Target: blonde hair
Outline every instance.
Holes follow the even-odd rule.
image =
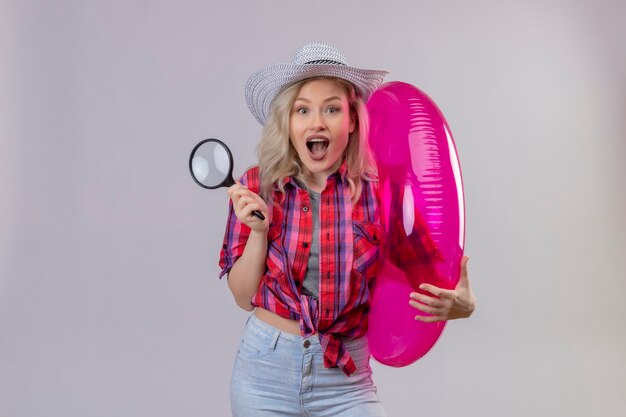
[[[376,170],[368,144],[369,118],[365,105],[352,84],[342,79],[327,77],[315,77],[300,81],[290,86],[277,95],[271,104],[269,116],[264,126],[260,143],[258,147],[258,154],[262,196],[267,200],[276,184],[280,193],[284,193],[284,181],[288,176],[293,176],[306,185],[306,179],[303,174],[301,162],[295,149],[291,143],[289,136],[289,121],[292,107],[302,86],[315,79],[332,79],[342,85],[346,91],[350,108],[350,112],[355,118],[355,130],[349,134],[349,139],[343,157],[347,163],[347,177],[353,202],[359,199],[362,188],[362,180],[375,180]]]

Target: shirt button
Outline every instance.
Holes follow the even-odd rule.
[[[310,209],[306,206],[304,206],[303,209],[304,212],[306,212]]]
[[[308,340],[305,340],[303,343],[303,347],[305,348],[309,348],[311,344],[312,343]]]
[[[304,242],[303,245],[304,248],[306,248],[310,245],[306,242]]]

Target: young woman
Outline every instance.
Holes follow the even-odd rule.
[[[332,45],[313,43],[298,49],[291,63],[271,65],[253,74],[246,85],[246,99],[251,112],[264,127],[259,150],[259,165],[247,171],[238,183],[229,189],[231,205],[220,263],[236,302],[243,309],[254,312],[248,320],[239,347],[231,381],[231,405],[234,416],[385,416],[372,381],[366,334],[369,305],[369,285],[376,273],[380,228],[378,214],[376,172],[367,146],[368,118],[364,104],[387,72],[349,67],[341,53]],[[415,318],[427,321],[446,320],[471,316],[475,302],[467,277],[467,258],[463,258],[461,279],[455,291],[430,286],[422,287],[433,295],[407,294],[407,300],[417,309],[431,314]],[[263,212],[265,221],[251,214],[255,210]]]

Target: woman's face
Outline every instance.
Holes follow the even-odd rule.
[[[306,83],[301,88],[291,109],[290,118],[290,140],[303,164],[304,174],[314,179],[316,183],[324,184],[328,176],[336,171],[341,164],[343,153],[348,143],[349,134],[355,130],[355,120],[351,112],[347,93],[343,85],[333,79],[317,79]]]

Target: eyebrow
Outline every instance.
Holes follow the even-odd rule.
[[[334,100],[340,100],[342,99],[338,96],[334,96],[327,98],[322,102],[326,102]],[[310,103],[311,101],[306,98],[302,97],[298,97],[295,101],[302,101]]]

